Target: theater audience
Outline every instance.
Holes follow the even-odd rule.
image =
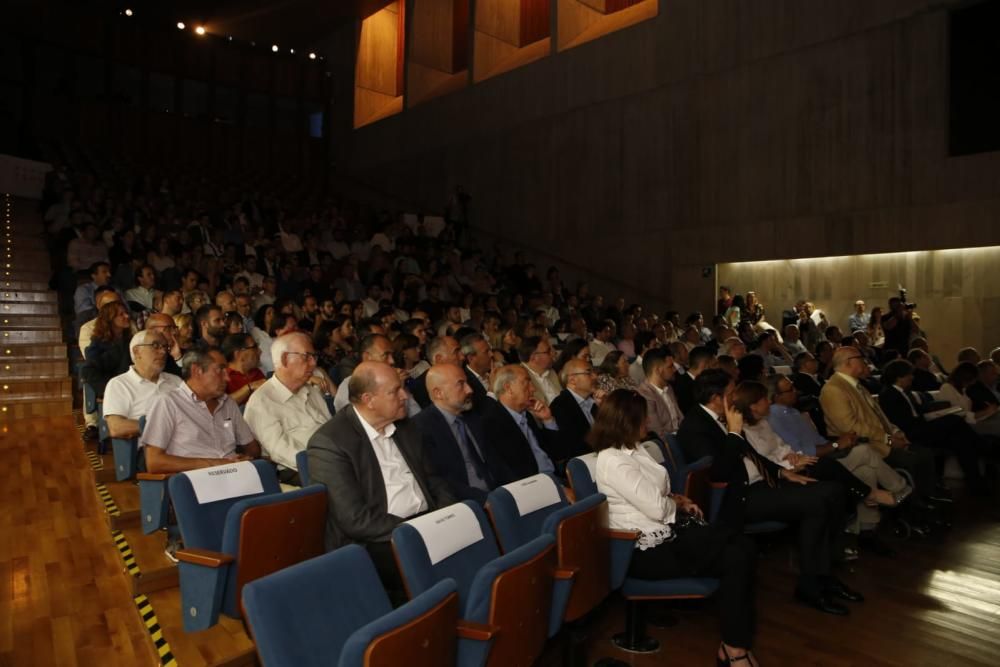
[[[432,367],[444,364],[456,365],[461,368],[464,360],[459,342],[450,334],[433,338],[427,345],[427,357]],[[431,401],[426,384],[426,371],[421,375],[416,377],[410,385],[413,398],[422,409],[430,405]]]
[[[106,384],[112,378],[128,370],[130,358],[128,346],[131,332],[131,323],[126,307],[118,298],[102,306],[98,313],[90,343],[84,353],[85,361],[81,373],[83,379],[92,387],[99,398],[103,396]]]
[[[492,349],[485,335],[481,333],[469,333],[460,340],[461,352],[465,362],[464,366],[468,383],[473,391],[473,404],[478,405],[488,396],[490,388],[490,375],[493,366]]]
[[[221,350],[227,362],[227,395],[239,405],[244,405],[253,393],[265,383],[266,377],[259,367],[261,352],[252,336],[242,333],[234,333],[226,336],[223,341]]]
[[[493,448],[514,479],[521,479],[541,472],[558,473],[555,463],[560,462],[564,448],[557,424],[548,405],[534,395],[534,387],[527,370],[521,365],[506,365],[494,371],[493,392],[498,402],[487,402],[484,407],[483,420],[485,430]]]
[[[712,456],[711,478],[726,485],[718,520],[735,531],[742,531],[746,524],[761,521],[791,521],[797,523],[800,573],[795,587],[795,598],[802,603],[825,613],[844,616],[850,611],[837,600],[862,601],[863,597],[843,584],[832,572],[835,557],[840,557],[838,539],[844,527],[845,491],[839,483],[820,482],[776,465],[755,452],[743,434],[743,416],[732,403],[736,385],[732,378],[722,370],[709,369],[697,377],[695,388],[697,404],[685,417],[677,434],[687,460],[691,461]]]
[[[666,435],[676,433],[684,417],[678,403],[671,383],[676,374],[672,356],[668,350],[660,348],[648,353],[643,361],[645,380],[637,390],[646,402],[647,432],[653,433],[662,441],[666,441]]]
[[[866,305],[863,300],[857,300],[854,305],[854,313],[848,319],[848,332],[853,333],[866,331],[872,315],[865,311]]]
[[[604,319],[598,325],[594,332],[593,337],[589,344],[592,362],[595,366],[599,366],[604,360],[605,356],[615,349],[612,343],[615,335],[616,325],[614,321],[609,319]]]
[[[423,448],[437,473],[446,480],[454,496],[461,500],[469,499],[485,505],[487,494],[499,485],[513,480],[496,453],[483,427],[481,416],[473,408],[473,389],[461,368],[453,364],[439,364],[427,371],[426,382],[431,404],[413,418],[422,438]]]
[[[567,455],[571,457],[586,453],[587,449],[585,438],[592,424],[599,402],[596,392],[596,373],[587,361],[572,358],[563,367],[560,378],[565,388],[552,402],[550,408],[568,451]]]
[[[182,360],[182,376],[184,383],[174,391],[163,395],[149,410],[146,427],[139,442],[144,447],[147,470],[152,473],[174,473],[260,457],[260,446],[236,405],[226,394],[226,362],[220,351],[209,347],[186,353]]]
[[[639,443],[644,439],[647,421],[646,402],[634,391],[618,390],[606,397],[599,410],[587,439],[597,454],[596,481],[598,490],[608,498],[608,527],[613,530],[637,530],[639,534],[629,566],[629,575],[638,579],[659,580],[678,577],[718,577],[721,581],[719,599],[722,642],[717,651],[718,664],[757,663],[751,652],[755,621],[754,581],[756,556],[753,544],[747,537],[725,526],[705,524],[703,510],[687,497],[672,492],[666,469],[652,459]]]
[[[547,336],[529,336],[524,338],[518,348],[518,354],[524,368],[528,373],[535,390],[534,393],[537,398],[549,405],[562,390],[562,386],[559,380],[558,374],[553,368],[554,355],[552,346]],[[620,351],[613,350],[607,354],[616,353],[621,356]]]
[[[862,438],[891,466],[906,469],[914,480],[916,495],[923,499],[941,497],[936,486],[936,474],[934,458],[931,450],[912,445],[904,433],[888,419],[876,401],[860,383],[860,379],[868,372],[863,358],[855,348],[846,347],[836,350],[832,362],[833,374],[823,387],[819,398],[830,437],[853,433]]]
[[[979,370],[972,362],[964,361],[956,366],[940,389],[938,397],[941,401],[946,401],[951,405],[962,409],[964,418],[976,433],[986,436],[1000,437],[1000,406],[996,403],[981,402],[977,411],[977,405],[968,393],[970,388],[978,382]]]
[[[908,440],[915,444],[929,448],[938,447],[949,451],[955,455],[962,470],[966,485],[973,494],[982,495],[986,493],[986,484],[979,471],[979,452],[986,451],[988,447],[960,416],[954,415],[944,415],[928,421],[921,412],[919,399],[911,392],[914,376],[914,367],[907,360],[898,359],[891,362],[883,369],[882,382],[885,387],[880,394],[878,402],[887,418],[904,432]]]
[[[799,325],[791,323],[784,326],[784,335],[782,344],[786,351],[794,359],[797,355],[808,352],[800,339]]]
[[[445,479],[435,474],[429,454],[422,448],[420,432],[415,423],[406,419],[406,392],[395,369],[385,362],[364,361],[355,368],[347,384],[350,405],[337,413],[309,438],[307,448],[311,481],[326,486],[328,501],[325,548],[332,550],[347,544],[360,544],[367,549],[386,588],[399,594],[403,588],[389,541],[393,529],[405,519],[452,504],[456,500]]]
[[[698,375],[710,368],[717,366],[718,360],[708,347],[700,346],[691,350],[688,354],[688,367],[685,373],[676,373],[673,379],[673,386],[677,402],[682,414],[686,414],[696,403],[694,396],[694,384]]]
[[[629,363],[624,353],[618,350],[614,350],[606,355],[603,361],[596,370],[598,374],[597,381],[597,388],[606,394],[620,388],[636,389],[637,385],[629,375]]]
[[[148,414],[151,406],[159,397],[176,389],[183,383],[178,376],[163,372],[170,346],[161,333],[148,329],[133,335],[128,345],[132,362],[130,369],[108,381],[104,395],[103,414],[108,426],[109,433],[112,438],[133,438],[140,434],[139,420]]]
[[[257,437],[264,455],[279,466],[279,480],[289,484],[299,484],[296,454],[305,450],[310,438],[331,416],[322,388],[313,381],[316,364],[316,356],[310,337],[303,332],[292,332],[277,338],[271,347],[272,362],[275,369],[274,374],[250,394],[246,404],[245,419]]]

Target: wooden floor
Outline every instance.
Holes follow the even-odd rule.
[[[0,667],[36,665],[152,665],[158,664],[137,611],[94,488],[93,474],[86,459],[73,417],[13,419],[0,427],[0,547]],[[893,559],[865,557],[842,577],[869,598],[846,618],[831,617],[801,607],[790,601],[792,580],[788,544],[774,544],[759,562],[757,653],[763,665],[989,665],[1000,655],[1000,525],[989,507],[961,502],[952,534],[943,544],[912,541],[896,543],[900,555]],[[623,604],[612,598],[591,625],[590,658],[611,656],[633,665],[710,664],[718,638],[714,601],[675,610],[677,626],[649,629],[664,645],[657,655],[631,656],[613,648],[609,638],[623,627]],[[219,628],[218,639],[185,637],[178,627],[176,596],[150,595],[180,666],[221,662],[246,650],[238,622]],[[553,642],[539,664],[560,665],[560,646]]]

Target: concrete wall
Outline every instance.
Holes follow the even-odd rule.
[[[947,8],[955,3],[924,0],[753,0],[661,0],[657,17],[426,103],[354,132],[342,124],[335,142],[339,163],[362,181],[417,203],[424,211],[440,210],[452,186],[461,182],[474,196],[474,223],[488,232],[590,272],[594,283],[621,285],[621,295],[653,305],[710,309],[714,299],[715,276],[703,277],[703,268],[720,262],[1000,245],[1000,152],[952,159],[947,156]]]

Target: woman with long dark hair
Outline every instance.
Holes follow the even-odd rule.
[[[125,306],[120,301],[116,300],[102,306],[98,312],[90,344],[84,352],[86,362],[82,370],[82,378],[94,389],[97,396],[102,397],[107,383],[111,378],[128,371],[131,361],[128,345],[131,334],[131,321]]]
[[[640,444],[646,429],[646,401],[637,391],[620,389],[608,395],[601,404],[587,440],[597,453],[596,478],[598,490],[607,496],[609,528],[613,530],[638,530],[639,534],[629,568],[629,576],[641,579],[656,580],[680,577],[720,577],[719,601],[722,640],[717,652],[717,665],[727,665],[742,662],[754,667],[758,664],[751,652],[755,618],[754,586],[755,550],[751,539],[720,526],[706,524],[701,509],[687,497],[672,493],[666,469],[651,457]]]

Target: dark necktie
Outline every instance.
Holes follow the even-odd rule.
[[[461,449],[465,452],[480,478],[488,483],[488,479],[485,464],[478,450],[478,447],[470,440],[464,420],[460,416],[455,418],[454,422],[458,436],[458,443]]]
[[[743,452],[745,457],[749,458],[768,487],[773,488],[777,486],[764,457],[756,451],[745,437],[741,437],[743,444]],[[725,418],[720,416],[717,420],[728,429]]]

